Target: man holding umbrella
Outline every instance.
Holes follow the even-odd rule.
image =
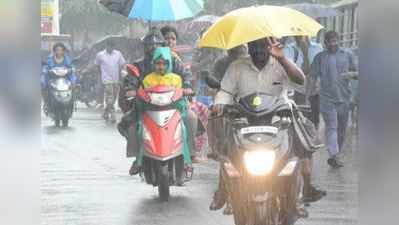
[[[322,29],[322,26],[313,19],[295,10],[285,7],[264,5],[264,6],[247,7],[231,11],[222,17],[214,24],[210,27],[199,42],[199,47],[212,47],[226,49],[230,49],[242,44],[248,43],[248,48],[250,57],[240,59],[232,63],[227,70],[225,75],[221,83],[221,91],[216,95],[215,102],[214,113],[222,113],[223,105],[233,103],[233,95],[239,98],[254,92],[266,92],[277,96],[288,89],[300,85],[304,84],[305,77],[301,69],[285,56],[282,45],[273,38],[265,38],[269,37],[300,36],[316,36],[318,32]],[[305,198],[310,202],[319,200],[325,195],[324,191],[318,190],[311,185],[310,173],[307,175],[303,170],[302,174],[305,179],[305,185],[313,188],[307,189],[313,191],[305,191]],[[216,210],[224,205],[226,196],[223,179],[221,178],[220,191],[216,192],[215,196],[210,208]],[[310,155],[302,142],[296,133],[294,139],[295,151],[300,158],[305,159]],[[313,126],[307,124],[309,129],[308,133],[311,139],[316,139],[311,135]],[[317,140],[311,140],[312,144],[316,149],[319,145]],[[298,213],[304,212],[306,214],[303,210],[298,209]],[[274,18],[284,18],[284,20],[277,20]]]
[[[282,45],[273,38],[263,38],[248,43],[249,57],[242,58],[232,63],[227,70],[225,75],[221,83],[221,89],[216,96],[213,110],[216,114],[220,114],[223,110],[223,106],[227,104],[232,104],[234,96],[242,97],[255,90],[272,93],[279,96],[284,89],[284,86],[303,85],[305,78],[301,69],[285,56]],[[219,189],[216,193],[210,207],[211,210],[216,210],[222,208],[226,201],[226,192],[228,191],[222,178],[219,184]],[[325,193],[313,187],[310,183],[310,175],[304,175],[305,186],[312,187],[312,192],[305,192],[306,198],[312,201],[318,201]],[[300,148],[296,148],[304,159],[308,155],[302,152]],[[283,85],[273,85],[279,83]]]

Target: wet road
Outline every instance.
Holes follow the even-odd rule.
[[[222,211],[212,212],[208,210],[213,192],[216,187],[218,167],[217,163],[210,161],[206,164],[196,165],[194,179],[184,187],[172,188],[170,201],[166,203],[159,203],[157,189],[143,183],[138,176],[130,177],[127,172],[131,163],[130,159],[125,158],[124,141],[114,126],[105,124],[100,117],[100,112],[81,108],[74,116],[68,129],[55,129],[50,119],[42,117],[41,185],[42,197],[42,225],[174,225],[179,224],[202,225],[234,225],[232,217],[222,216]],[[356,142],[354,137],[348,139],[347,147],[343,158],[346,163],[344,168],[337,170],[330,170],[326,164],[327,155],[325,151],[315,154],[315,182],[328,191],[328,196],[308,208],[311,216],[307,219],[299,220],[296,224],[319,225],[348,225],[357,224],[358,182],[356,158]]]

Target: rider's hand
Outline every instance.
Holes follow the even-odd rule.
[[[122,77],[126,77],[128,74],[128,73],[126,69],[122,69],[124,70],[121,70],[121,75]]]
[[[270,54],[271,55],[277,59],[281,59],[285,57],[283,49],[284,48],[283,44],[282,44],[274,38],[266,38],[268,45],[267,50]]]
[[[183,94],[187,96],[190,96],[194,94],[193,90],[190,88],[187,88],[183,89]]]
[[[358,78],[358,76],[357,72],[345,72],[341,74],[341,77],[343,77],[343,79],[352,80],[350,79],[354,80]]]
[[[125,95],[126,97],[130,98],[131,97],[135,97],[136,95],[136,91],[130,90],[132,91],[127,91]]]
[[[216,115],[217,116],[221,115],[223,112],[224,105],[222,104],[217,104],[213,105],[211,110],[212,114]]]

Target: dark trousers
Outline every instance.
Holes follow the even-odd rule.
[[[317,129],[318,129],[320,120],[320,96],[318,95],[313,95],[315,96],[310,96],[309,99],[311,107],[311,117],[309,118],[314,124],[316,128]]]
[[[320,120],[319,114],[320,116],[320,96],[318,95],[313,95],[315,96],[310,96],[309,99],[311,110],[310,116],[305,114],[306,117],[311,120],[317,129],[318,129]],[[295,103],[299,105],[305,105],[306,102],[305,95],[302,94],[298,92],[295,92],[294,99]]]

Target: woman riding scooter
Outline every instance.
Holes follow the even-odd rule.
[[[49,55],[47,60],[47,64],[43,69],[41,77],[42,95],[44,103],[44,111],[47,112],[48,108],[48,81],[49,83],[48,71],[56,67],[65,67],[71,69],[71,71],[68,75],[68,78],[71,82],[74,87],[78,83],[78,79],[75,73],[75,69],[72,63],[72,61],[70,57],[66,54],[66,46],[62,43],[60,42],[53,45],[53,54]]]

